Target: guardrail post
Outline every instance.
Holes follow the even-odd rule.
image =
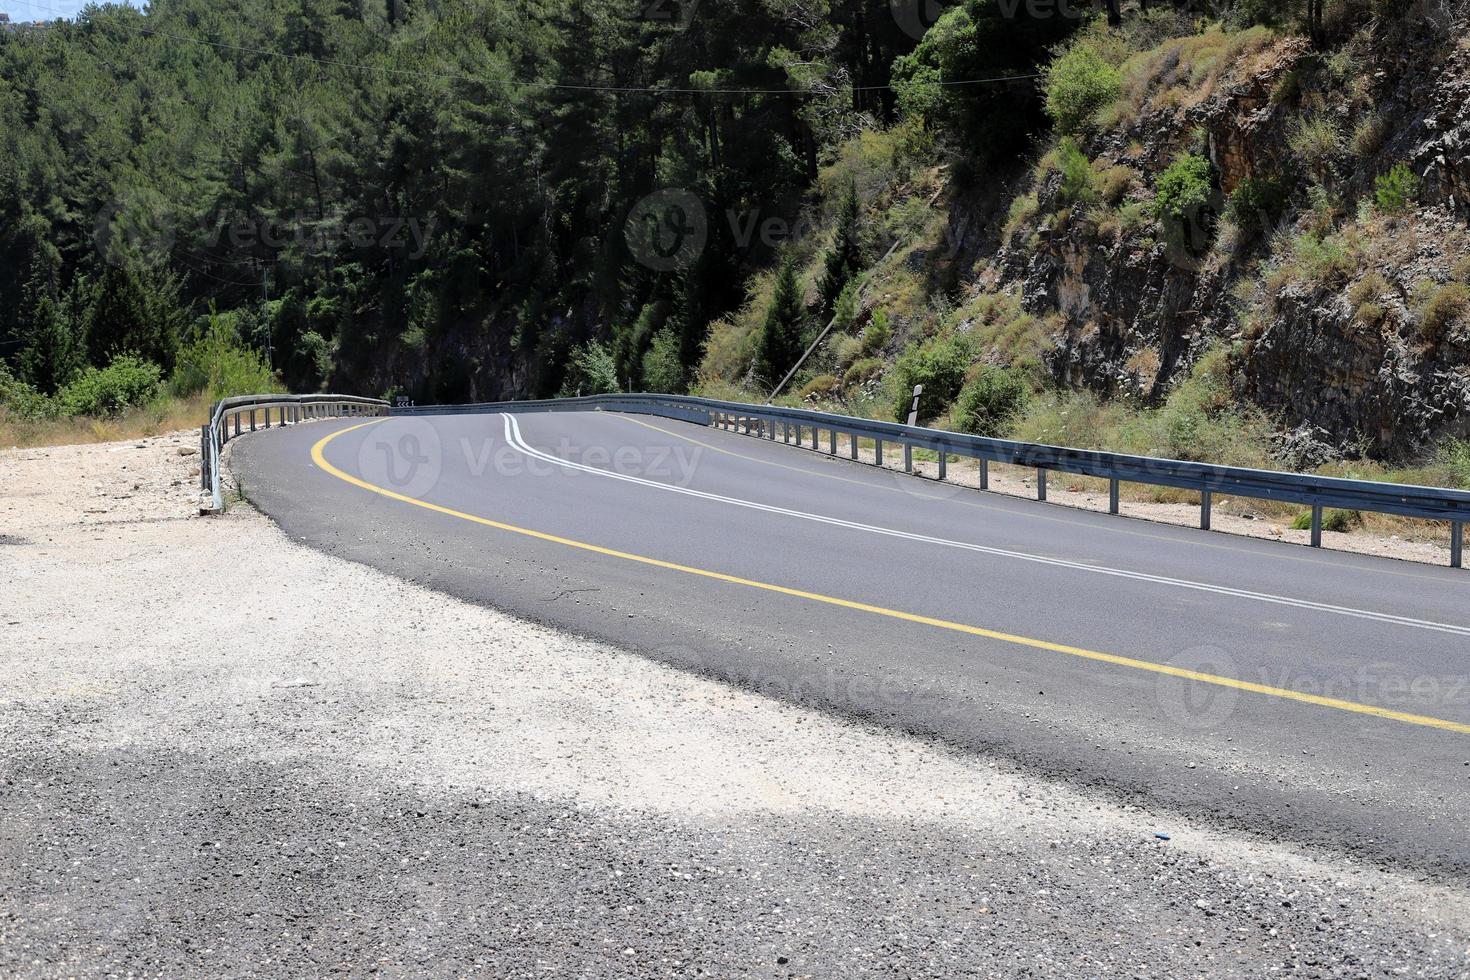
[[[938,480],[943,482],[946,478],[947,462],[947,453],[941,450],[938,459]]]
[[[234,435],[238,437],[241,433],[241,417],[239,412],[235,412],[233,416],[234,430]],[[226,428],[228,428],[228,423],[226,423]]]
[[[1463,526],[1462,522],[1456,521],[1451,523],[1450,550],[1450,566],[1454,568],[1462,568],[1462,536]]]
[[[250,431],[256,431],[256,411],[253,407],[250,411]]]
[[[859,456],[859,445],[857,433],[852,433],[849,435],[850,443],[850,459],[857,460]]]
[[[903,447],[904,465],[904,469],[906,473],[912,473],[912,448],[910,444],[906,442]]]
[[[984,458],[979,458],[979,489],[984,490],[988,490],[988,460]]]
[[[881,467],[883,464],[883,439],[875,439],[875,459],[876,465]]]
[[[210,425],[206,424],[201,427],[201,485],[203,490],[209,490],[211,485],[209,471],[210,447],[211,436]]]
[[[1205,490],[1201,492],[1201,503],[1200,528],[1207,531],[1211,529],[1211,521],[1212,495],[1211,491]]]
[[[837,440],[838,436],[836,428],[829,430],[829,454],[835,456],[837,453]]]
[[[1321,547],[1322,523],[1322,519],[1323,509],[1321,504],[1313,504],[1311,514],[1311,539],[1310,543],[1312,547]]]
[[[1119,496],[1120,486],[1118,478],[1111,478],[1109,482],[1109,514],[1119,514]]]
[[[1047,470],[1042,467],[1037,467],[1037,499],[1040,501],[1046,501],[1047,497]]]
[[[812,443],[811,447],[813,451],[818,451],[819,435],[819,428],[814,425],[812,429]]]

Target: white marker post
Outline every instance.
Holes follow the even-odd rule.
[[[923,388],[922,383],[914,386],[910,414],[909,412],[907,424],[911,427],[917,426],[919,403]],[[905,472],[912,473],[912,445],[905,441],[904,450],[904,460]]]

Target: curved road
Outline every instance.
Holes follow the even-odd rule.
[[[1163,526],[957,488],[718,430],[662,419],[599,413],[426,416],[307,424],[240,440],[231,464],[248,497],[299,541],[478,602],[628,647],[650,657],[822,708],[1006,757],[1032,768],[1278,837],[1349,850],[1374,860],[1462,880],[1470,876],[1470,580],[1459,572]]]

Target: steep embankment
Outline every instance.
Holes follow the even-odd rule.
[[[925,136],[901,127],[853,146],[824,176],[829,195],[851,178],[864,202],[872,265],[855,306],[814,364],[801,395],[887,413],[899,390],[920,379],[936,394],[924,411],[942,424],[1182,455],[1216,454],[1230,461],[1312,466],[1340,458],[1410,459],[1470,430],[1470,237],[1468,231],[1470,57],[1464,25],[1417,16],[1373,17],[1344,12],[1317,44],[1287,29],[1205,27],[1164,14],[1132,16],[1121,28],[1089,26],[1058,52],[1042,83],[1053,125],[1029,171],[979,175],[917,166]],[[763,283],[745,312],[715,327],[705,365],[705,383],[747,380],[739,354],[755,350],[763,324]],[[995,367],[1017,369],[1034,396],[996,399]],[[825,238],[807,244],[813,280],[818,276]]]

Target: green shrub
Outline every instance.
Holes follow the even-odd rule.
[[[684,389],[683,367],[679,357],[679,337],[671,327],[664,327],[655,334],[649,348],[643,355],[641,365],[644,391],[663,394],[680,394]]]
[[[1093,126],[1099,112],[1117,99],[1122,91],[1120,71],[1088,44],[1077,44],[1062,54],[1047,69],[1044,82],[1046,111],[1061,133],[1071,135],[1080,134]]]
[[[118,355],[102,370],[91,366],[58,393],[57,398],[62,414],[70,416],[112,417],[153,400],[159,394],[162,372],[157,365],[131,355]]]
[[[1021,372],[1011,369],[987,366],[962,389],[955,403],[955,422],[960,431],[982,436],[995,437],[1004,435],[1016,418],[1025,411],[1031,396],[1030,386]]]
[[[875,309],[869,322],[863,331],[862,338],[861,352],[865,355],[873,355],[883,350],[888,344],[892,336],[892,331],[888,315],[882,309]]]
[[[843,387],[850,387],[860,384],[880,375],[884,368],[884,362],[877,358],[865,358],[854,362],[846,371],[843,376]]]
[[[1293,153],[1310,169],[1317,173],[1324,173],[1342,148],[1342,136],[1335,121],[1329,115],[1315,114],[1297,120],[1288,134],[1288,145]]]
[[[1354,309],[1354,319],[1363,324],[1373,324],[1381,321],[1384,315],[1381,298],[1393,288],[1383,275],[1376,270],[1370,270],[1348,289],[1348,298]]]
[[[1379,211],[1391,214],[1400,214],[1407,210],[1410,202],[1417,193],[1419,186],[1419,179],[1404,162],[1398,162],[1388,172],[1379,176],[1375,180],[1374,202]]]
[[[1116,165],[1105,168],[1096,175],[1092,182],[1102,200],[1108,205],[1114,207],[1119,205],[1136,184],[1138,176],[1137,172],[1128,166]]]
[[[836,377],[830,374],[821,374],[812,379],[798,391],[798,398],[804,401],[813,400],[829,399],[837,393],[840,387],[840,383]]]
[[[1427,340],[1439,340],[1451,324],[1464,320],[1470,308],[1470,286],[1459,282],[1451,282],[1423,290],[1418,312],[1421,332]]]
[[[25,421],[37,421],[55,417],[58,407],[54,399],[49,398],[32,386],[10,374],[3,362],[0,362],[0,408],[19,419]]]
[[[1089,204],[1097,201],[1098,195],[1093,183],[1093,172],[1090,161],[1073,140],[1067,137],[1061,141],[1056,152],[1056,163],[1061,174],[1060,199],[1066,204]]]
[[[1187,377],[1174,388],[1159,409],[1135,414],[1125,421],[1116,444],[1123,451],[1152,456],[1256,467],[1267,464],[1272,430],[1268,422],[1255,413],[1238,409],[1233,395],[1228,352],[1224,347],[1215,347],[1202,354]]]
[[[616,364],[610,351],[598,341],[589,341],[573,352],[560,393],[561,397],[615,393],[620,390],[616,370]]]
[[[836,368],[840,372],[863,357],[863,345],[861,337],[843,334],[838,336],[832,341],[830,346],[832,359]]]
[[[225,317],[211,317],[208,328],[204,335],[182,347],[178,354],[169,385],[171,392],[178,397],[187,397],[206,390],[214,400],[240,395],[277,392],[285,390],[259,352],[242,344],[233,323]],[[319,337],[313,333],[307,333],[307,337]]]
[[[1264,233],[1274,226],[1284,212],[1288,201],[1289,189],[1287,180],[1281,175],[1246,177],[1230,195],[1226,208],[1226,214],[1238,227],[1252,234]]]
[[[1191,220],[1209,205],[1212,191],[1212,167],[1208,160],[1201,156],[1187,153],[1180,156],[1165,169],[1157,181],[1153,208],[1155,216],[1166,223],[1181,223]]]
[[[1329,509],[1323,512],[1322,523],[1323,530],[1340,533],[1346,533],[1363,524],[1361,511],[1341,509]],[[1310,530],[1312,521],[1311,511],[1301,513],[1293,520],[1292,528],[1296,530]]]
[[[1438,445],[1434,455],[1435,462],[1446,471],[1445,485],[1462,488],[1470,487],[1470,441],[1450,438]]]
[[[1361,158],[1371,157],[1382,147],[1388,135],[1389,125],[1387,118],[1382,113],[1374,112],[1361,120],[1355,128],[1350,143],[1350,148],[1355,155]]]
[[[861,311],[861,307],[859,282],[853,280],[845,286],[836,298],[833,309],[834,331],[845,333],[851,330]]]
[[[1353,271],[1355,263],[1342,241],[1333,236],[1320,236],[1310,232],[1305,232],[1292,239],[1292,252],[1304,275],[1315,282],[1329,286],[1338,285]]]
[[[1036,216],[1039,206],[1037,195],[1033,193],[1026,193],[1018,196],[1012,200],[1008,210],[1007,219],[1003,232],[1003,236],[1008,239]]]
[[[893,374],[893,414],[897,420],[906,422],[912,401],[912,391],[915,385],[923,384],[919,407],[919,419],[932,419],[945,409],[960,391],[971,359],[970,346],[961,336],[932,339],[921,344],[910,345],[895,363]]]

